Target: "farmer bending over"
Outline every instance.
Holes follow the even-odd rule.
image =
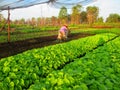
[[[62,41],[66,40],[69,32],[68,31],[68,26],[67,25],[63,25],[60,29],[58,33],[58,37],[56,38],[60,41]]]

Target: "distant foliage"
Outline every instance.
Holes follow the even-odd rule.
[[[113,23],[113,22],[116,23],[120,22],[120,15],[115,13],[116,14],[110,14],[106,20],[106,22]]]

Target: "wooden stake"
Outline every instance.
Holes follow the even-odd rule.
[[[8,5],[8,42],[10,42],[10,9]]]

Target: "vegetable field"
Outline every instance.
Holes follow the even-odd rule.
[[[120,38],[118,35],[110,33],[104,33],[102,34],[98,34],[96,35],[83,38],[64,43],[48,46],[46,47],[29,50],[19,54],[5,58],[0,59],[0,90],[53,90],[119,90],[120,88],[120,68]]]
[[[13,29],[16,29],[12,32],[11,30],[10,35],[10,41],[12,42],[24,40],[43,37],[49,36],[53,36],[52,35],[57,37],[58,31],[60,27],[54,27],[50,28],[50,27],[39,28],[35,28],[33,29],[29,27],[21,27],[17,26],[19,27]],[[103,28],[105,29],[101,28],[100,29],[98,28],[81,28],[81,25],[80,27],[76,27],[78,28],[76,29],[72,27],[70,27],[71,34],[75,34],[79,33],[86,34],[93,34],[108,33],[114,33],[120,35],[120,28]],[[0,43],[4,43],[8,42],[7,38],[8,36],[6,31],[2,31],[1,33],[0,31]]]

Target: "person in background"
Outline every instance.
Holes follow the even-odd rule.
[[[63,25],[58,32],[58,37],[56,38],[60,41],[65,41],[68,37],[69,29],[68,31],[68,26],[67,25]]]

